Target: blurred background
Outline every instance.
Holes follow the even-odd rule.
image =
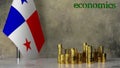
[[[103,45],[108,58],[113,58],[120,57],[120,0],[34,0],[37,9],[40,17],[42,27],[45,38],[45,42],[40,53],[40,57],[50,58],[54,58],[57,57],[57,45],[58,43],[62,43],[64,48],[69,48],[73,47],[78,49],[81,53],[82,51],[82,46],[83,42],[87,42],[90,45],[94,46],[95,48],[99,46],[99,45]],[[9,10],[12,3],[12,0],[0,0],[0,58],[12,58],[16,57],[16,48],[14,44],[2,33],[2,30],[4,26]],[[103,2],[105,3],[107,1],[110,3],[115,3],[117,4],[117,8],[113,9],[104,9],[106,8],[101,9],[91,8],[93,9],[79,8],[77,9],[73,7],[73,4],[76,2],[80,3],[89,2],[94,2],[98,3]]]

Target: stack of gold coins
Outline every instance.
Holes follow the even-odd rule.
[[[83,44],[83,52],[81,58],[82,56],[82,62],[85,63],[87,59],[86,60],[87,54],[87,43],[85,41]]]
[[[85,54],[86,54],[85,58],[86,58],[85,62],[88,62],[88,58],[87,60],[88,54],[88,46],[90,45],[86,45],[85,48],[86,48],[85,51],[86,49]]]
[[[86,53],[84,51],[81,55],[82,60],[81,58],[83,64],[84,63],[86,62]]]
[[[62,54],[62,44],[58,44],[58,55]]]
[[[96,49],[94,49],[94,62],[98,62],[98,53]]]
[[[99,46],[98,49],[98,56],[102,58],[102,53],[104,52],[103,47],[104,46]]]
[[[62,44],[58,44],[58,63],[62,62],[61,61],[61,57],[62,51]]]
[[[70,54],[66,53],[65,56],[65,64],[70,64]]]
[[[98,62],[100,63],[102,59],[100,59],[102,58],[98,56]]]
[[[77,62],[77,58],[76,49],[75,48],[71,48],[71,62],[70,60],[71,64],[76,64]]]
[[[92,46],[88,46],[87,59],[87,63],[90,64],[92,63]]]
[[[77,53],[77,63],[80,64],[82,63],[82,54],[81,53]]]
[[[85,43],[87,42],[83,43],[83,52],[87,51],[86,50],[86,47],[87,43]]]
[[[65,55],[64,54],[60,54],[60,64],[65,64]]]
[[[72,65],[77,64],[86,63],[90,64],[94,62],[101,62],[99,63],[103,62],[102,63],[106,62],[106,53],[104,53],[104,47],[103,46],[99,46],[96,50],[95,48],[93,53],[92,48],[93,50],[92,46],[88,45],[87,43],[83,43],[83,52],[81,53],[80,54],[76,48],[74,48],[66,49],[62,48],[62,44],[58,44],[58,63],[61,64],[74,64]]]
[[[70,64],[70,49],[65,49],[65,64]]]
[[[104,53],[104,49],[103,46],[99,46],[98,49],[98,62],[102,62],[102,54]]]
[[[102,61],[100,62],[104,62],[102,63],[106,62],[106,53],[103,53],[102,56]]]
[[[99,46],[99,52],[102,53],[104,52],[104,50],[103,46]]]
[[[65,49],[65,54],[70,54],[70,49]]]

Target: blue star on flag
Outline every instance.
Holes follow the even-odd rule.
[[[21,0],[23,5],[24,2],[28,3],[27,2],[27,0]]]

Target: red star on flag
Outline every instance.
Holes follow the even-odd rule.
[[[31,41],[28,41],[26,38],[26,43],[25,41],[24,46],[26,46],[26,50],[28,51],[28,49],[31,49],[30,45]]]

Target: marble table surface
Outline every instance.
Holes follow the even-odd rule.
[[[36,60],[34,59],[32,60],[20,59],[20,61],[21,62],[17,63],[17,59],[13,58],[8,58],[10,59],[0,59],[0,68],[120,68],[120,58],[116,58],[108,59],[106,63],[100,63],[86,64],[87,63],[79,64],[73,64],[75,65],[71,64],[59,64],[57,63],[57,59],[55,58],[41,58]]]

